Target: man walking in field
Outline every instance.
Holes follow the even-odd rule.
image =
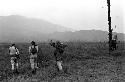
[[[56,60],[57,66],[59,71],[63,71],[62,62],[62,55],[66,46],[67,45],[65,45],[59,41],[54,42],[53,43],[51,39],[50,45],[56,48],[55,52],[54,50],[54,55]]]
[[[18,62],[19,56],[19,51],[15,46],[15,44],[13,44],[9,47],[9,51],[11,59],[11,63],[12,69],[11,67],[12,71],[17,72],[17,70],[19,66]]]
[[[35,72],[38,67],[37,66],[37,59],[38,47],[33,40],[31,43],[31,46],[29,48],[30,60],[31,68],[33,71],[31,72]]]

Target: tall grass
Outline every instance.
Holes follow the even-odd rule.
[[[65,42],[64,44],[68,45],[67,46],[63,55],[63,60],[64,64],[63,64],[65,72],[66,73],[60,74],[56,71],[55,60],[53,53],[55,49],[52,47],[47,43],[40,43],[38,44],[39,48],[38,58],[39,68],[37,71],[36,75],[32,75],[31,73],[29,60],[28,47],[31,45],[27,43],[17,43],[16,45],[20,52],[20,58],[19,63],[20,61],[20,66],[19,70],[20,74],[17,76],[13,76],[13,74],[10,69],[11,69],[9,53],[8,54],[8,49],[10,44],[1,44],[0,47],[0,79],[1,81],[5,81],[7,80],[10,82],[32,82],[30,81],[37,82],[43,81],[60,82],[74,82],[72,81],[80,82],[84,82],[82,81],[89,82],[103,82],[103,80],[106,80],[105,82],[111,82],[107,80],[109,80],[111,80],[116,77],[117,77],[118,80],[118,72],[117,68],[119,68],[121,63],[120,64],[116,62],[120,62],[125,63],[122,60],[124,57],[124,52],[125,54],[124,47],[124,43],[119,43],[118,46],[119,46],[118,50],[112,52],[111,54],[112,56],[109,55],[108,49],[108,45],[107,43],[99,42]]]

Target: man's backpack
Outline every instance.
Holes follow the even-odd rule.
[[[35,46],[33,47],[31,47],[31,52],[32,54],[36,54],[37,52],[37,50]]]
[[[57,46],[57,48],[58,52],[62,54],[64,51],[64,49],[61,44]]]

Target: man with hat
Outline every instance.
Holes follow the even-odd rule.
[[[37,59],[38,47],[34,41],[33,42],[32,40],[31,45],[29,48],[30,60],[31,68],[33,71],[33,72],[38,68],[37,65]]]

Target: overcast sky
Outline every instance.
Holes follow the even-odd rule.
[[[76,30],[80,30],[93,29],[106,30],[108,31],[107,13],[107,0],[0,0],[0,16],[15,15],[21,15],[34,18],[40,18],[51,22],[57,24],[71,28]],[[124,32],[125,34],[125,23],[124,18],[125,20],[125,15],[124,10],[125,12],[125,5],[122,3],[125,3],[125,0],[111,0],[111,10],[112,22],[112,26],[114,29],[114,31],[120,32]],[[117,28],[114,28],[116,24]]]

